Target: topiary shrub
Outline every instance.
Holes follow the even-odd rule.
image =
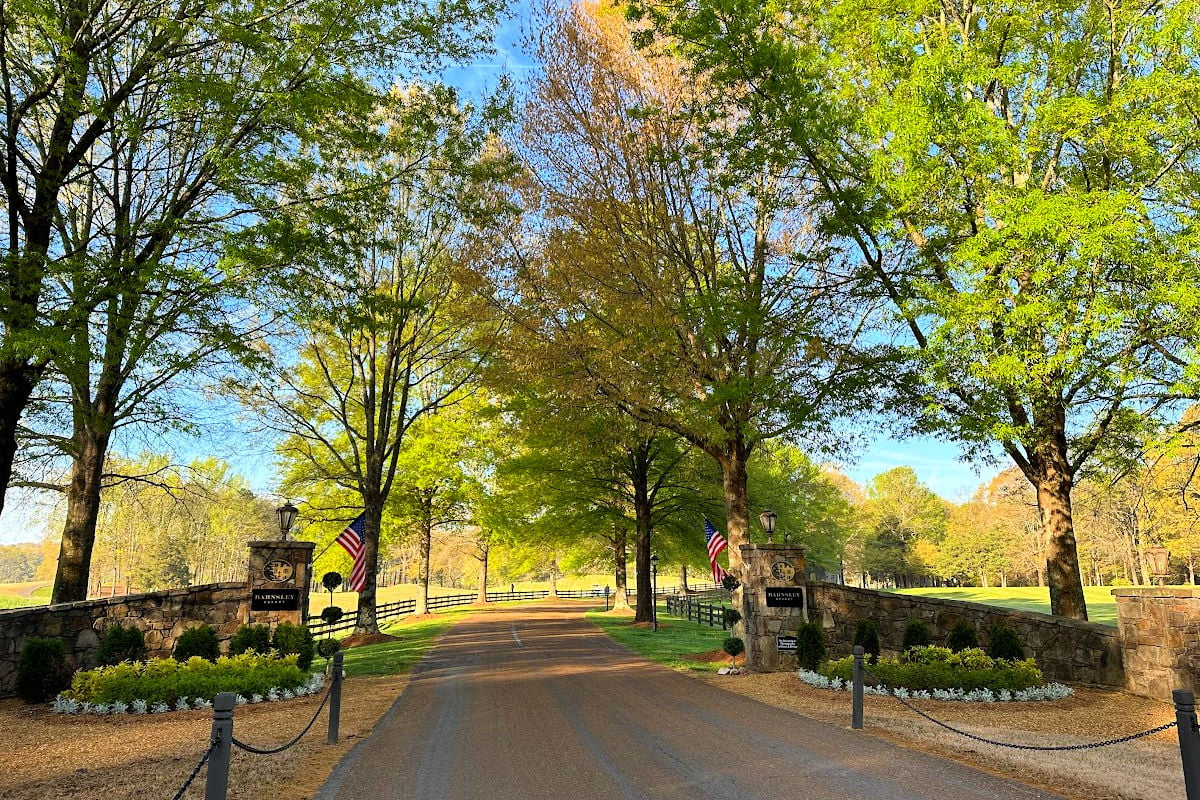
[[[853,640],[853,646],[863,646],[869,664],[877,663],[880,652],[880,642],[877,625],[874,620],[866,619],[858,621]]]
[[[989,631],[989,640],[988,655],[996,660],[1021,661],[1025,659],[1025,654],[1019,637],[1015,631],[1001,623],[995,623]]]
[[[978,647],[978,638],[974,627],[969,623],[963,620],[959,620],[953,626],[947,638],[947,645],[951,651],[957,652]]]
[[[183,632],[178,639],[171,657],[177,661],[183,662],[193,657],[199,657],[209,661],[215,661],[219,655],[219,644],[216,630],[208,625],[200,625]]]
[[[827,647],[824,635],[820,626],[816,623],[811,622],[801,624],[797,630],[797,646],[796,655],[799,668],[816,671],[825,657]]]
[[[341,641],[330,638],[317,641],[316,648],[318,655],[325,659],[331,659],[334,654],[341,650]]]
[[[118,623],[107,630],[100,644],[96,654],[96,664],[101,665],[114,665],[125,661],[136,662],[146,661],[147,651],[143,630],[132,624],[127,628]]]
[[[907,624],[903,633],[902,646],[902,650],[906,651],[913,647],[922,647],[930,645],[930,636],[928,624],[921,620],[910,620]]]
[[[735,576],[727,574],[722,580],[721,583],[722,587],[727,591],[732,592],[740,586],[740,581]]]
[[[731,628],[742,620],[742,615],[738,610],[731,608],[723,608],[723,620],[726,627]]]
[[[344,617],[344,610],[337,606],[327,606],[321,613],[321,618],[323,622],[330,624],[335,624]]]
[[[725,638],[722,650],[731,657],[731,661],[744,652],[744,642],[740,637],[733,636]]]
[[[15,693],[27,703],[40,703],[49,700],[70,685],[71,673],[67,665],[65,644],[61,639],[31,637],[25,641],[21,653],[14,688]]]
[[[300,626],[285,622],[280,622],[273,633],[272,646],[282,655],[297,654],[297,666],[302,670],[306,671],[310,668],[315,652],[315,641],[307,626]]]
[[[266,654],[271,650],[271,632],[268,625],[243,625],[236,631],[229,644],[229,655],[239,655],[251,650],[257,653]]]

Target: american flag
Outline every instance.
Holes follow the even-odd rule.
[[[715,583],[720,583],[728,574],[717,562],[718,555],[727,548],[727,541],[717,530],[707,518],[704,521],[705,535],[709,559],[712,570],[713,578]]]
[[[348,584],[349,591],[361,592],[365,585],[366,562],[365,553],[365,536],[364,532],[365,520],[365,510],[349,524],[341,533],[335,541],[345,549],[354,560],[353,567]]]

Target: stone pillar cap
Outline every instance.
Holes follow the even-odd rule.
[[[263,540],[259,541],[251,541],[246,544],[250,547],[277,547],[299,549],[315,549],[316,543],[312,542],[296,540]]]
[[[762,550],[765,551],[799,551],[803,552],[806,548],[802,545],[777,543],[751,543],[739,545],[739,550],[744,551]]]

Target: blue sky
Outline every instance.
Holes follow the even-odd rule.
[[[945,499],[958,502],[965,500],[982,480],[998,471],[995,467],[978,471],[970,464],[961,460],[962,450],[955,445],[929,438],[893,439],[882,434],[861,452],[836,465],[860,485],[875,475],[899,466],[912,466],[923,482]],[[522,50],[521,43],[526,31],[537,22],[528,0],[519,0],[509,8],[513,15],[497,28],[495,54],[447,70],[443,77],[469,97],[480,97],[493,89],[505,74],[519,87],[537,68],[532,58]],[[247,476],[257,491],[269,493],[275,488],[274,457],[269,443],[242,430],[235,424],[221,431],[212,431],[202,439],[181,444],[178,455],[183,462],[205,454],[229,461],[237,471]],[[15,490],[9,492],[6,509],[0,516],[0,544],[41,540],[58,495]]]

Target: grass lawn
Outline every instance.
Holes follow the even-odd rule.
[[[1049,591],[1046,587],[970,588],[935,588],[898,589],[897,593],[937,598],[975,602],[1033,612],[1050,613]],[[1090,621],[1108,625],[1116,625],[1116,603],[1111,594],[1114,587],[1083,587]]]
[[[48,602],[48,597],[28,597],[0,594],[0,610],[26,607],[44,605]]]
[[[402,620],[384,628],[382,632],[401,638],[397,641],[357,647],[345,650],[344,663],[347,676],[397,675],[407,673],[420,659],[428,648],[455,622],[471,612],[463,609],[438,613],[432,618],[406,622]],[[318,657],[314,662],[315,668],[324,668],[325,662]]]
[[[613,639],[644,657],[673,668],[688,671],[715,671],[728,662],[708,662],[691,660],[685,656],[711,652],[721,648],[729,632],[685,620],[666,614],[665,605],[658,606],[660,629],[655,633],[648,627],[642,628],[633,626],[631,617],[619,617],[607,615],[601,611],[588,611],[586,617]]]

